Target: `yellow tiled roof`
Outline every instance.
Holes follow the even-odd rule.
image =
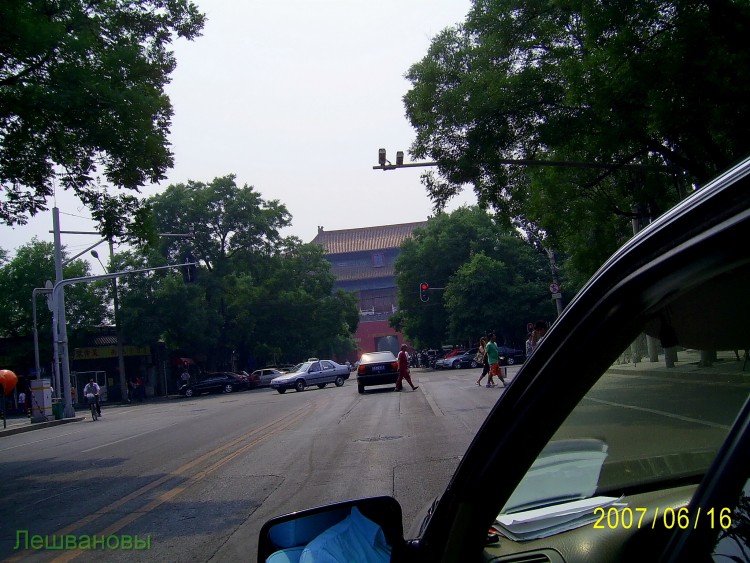
[[[318,234],[311,242],[323,246],[328,254],[338,254],[399,248],[404,240],[411,236],[412,232],[417,228],[426,226],[427,221],[410,223],[340,230],[326,232],[322,227],[318,227]]]

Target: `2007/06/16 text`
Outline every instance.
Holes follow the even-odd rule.
[[[643,527],[645,518],[648,526],[647,514],[653,511],[653,518],[650,523],[650,528],[654,529],[659,520],[666,529],[679,528],[677,529],[697,528],[699,524],[704,525],[708,524],[711,529],[720,528],[726,530],[732,526],[732,511],[728,508],[716,509],[712,508],[702,513],[699,506],[692,515],[688,507],[676,508],[668,507],[661,510],[658,507],[654,509],[639,507],[634,508],[628,507],[621,508],[610,507],[606,510],[602,507],[596,507],[593,512],[597,519],[593,526],[596,529],[613,529],[622,528],[627,529],[634,528],[639,529]]]

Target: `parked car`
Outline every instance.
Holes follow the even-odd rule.
[[[179,394],[189,397],[206,393],[219,393],[217,392],[229,393],[234,391],[248,389],[250,384],[244,378],[237,374],[229,372],[218,372],[214,373],[204,373],[200,375],[197,381],[188,383],[180,387]]]
[[[606,261],[560,315],[499,398],[469,446],[443,494],[431,502],[405,535],[402,530],[401,507],[391,496],[361,499],[300,511],[268,521],[260,531],[258,561],[264,561],[272,552],[306,544],[306,538],[280,531],[304,531],[309,523],[330,528],[332,521],[355,513],[353,507],[379,526],[389,547],[391,561],[534,561],[575,563],[593,561],[746,561],[750,552],[750,463],[750,387],[745,363],[733,352],[750,346],[750,251],[750,162],[749,158],[698,190],[647,226]],[[635,354],[626,365],[624,354]]]
[[[469,368],[467,367],[475,368],[481,365],[481,362],[476,362],[476,355],[478,351],[478,348],[473,348],[463,352],[462,352],[450,358],[444,358],[442,367],[448,369]]]
[[[524,362],[526,357],[525,352],[526,351],[504,346],[498,345],[498,351],[501,358],[505,359],[501,361],[501,365],[510,365],[519,364]]]
[[[250,375],[252,382],[255,387],[268,387],[273,379],[286,373],[276,368],[264,368],[253,371]]]
[[[455,349],[449,351],[435,361],[434,369],[444,369],[453,367],[453,360],[460,355],[464,353],[464,349]]]
[[[339,387],[343,386],[345,380],[349,378],[350,372],[348,367],[331,360],[310,359],[309,361],[299,364],[289,372],[276,377],[270,381],[270,387],[276,390],[281,394],[285,393],[287,389],[294,389],[299,392],[304,391],[307,386],[316,385],[320,388],[324,388],[327,384],[332,383]]]
[[[357,382],[359,394],[364,393],[366,387],[376,385],[395,384],[398,377],[398,362],[396,356],[390,351],[367,352],[361,355],[357,369]]]

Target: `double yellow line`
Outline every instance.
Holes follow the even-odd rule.
[[[111,536],[129,524],[152,511],[215,472],[234,459],[292,426],[296,425],[304,418],[314,413],[318,407],[317,402],[312,401],[284,416],[276,419],[202,455],[94,513],[76,521],[50,535],[59,537],[67,535],[143,496],[152,490],[162,486],[176,477],[185,477],[185,480],[164,492],[140,509],[121,518],[97,534],[86,534],[90,536]],[[94,550],[75,550],[65,552],[52,560],[56,562],[70,561],[82,553]],[[40,551],[26,549],[6,561],[12,562],[21,561],[26,556]],[[191,474],[194,469],[208,462],[208,467]],[[252,440],[229,453],[224,453],[248,440]],[[221,458],[210,463],[217,456]]]

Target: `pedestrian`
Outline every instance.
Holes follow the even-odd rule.
[[[137,376],[135,380],[135,387],[136,399],[141,403],[145,398],[145,388],[144,383],[141,377]]]
[[[22,389],[18,394],[17,400],[18,402],[18,408],[21,415],[26,414],[26,394]]]
[[[76,404],[77,402],[77,390],[75,385],[71,385],[71,400],[72,404]]]
[[[490,335],[490,339],[486,346],[486,350],[489,366],[489,373],[487,387],[495,387],[494,376],[498,376],[505,386],[505,383],[500,373],[499,358],[499,352],[497,347],[495,334],[494,333]]]
[[[536,349],[543,340],[548,328],[548,324],[544,321],[537,321],[535,324],[533,333],[532,334],[532,351]]]
[[[481,363],[483,367],[481,374],[479,378],[476,382],[476,385],[481,386],[481,382],[484,377],[489,373],[489,365],[486,351],[487,337],[481,337],[480,340],[479,349],[475,358],[477,363]]]
[[[533,350],[533,338],[534,332],[532,331],[528,333],[525,345],[525,351],[526,357],[530,356]]]
[[[181,382],[183,386],[189,384],[190,380],[190,376],[189,372],[185,366],[180,377],[181,377]]]
[[[395,387],[395,391],[402,391],[403,385],[403,380],[407,381],[413,390],[415,390],[419,387],[414,385],[411,379],[410,374],[409,361],[407,351],[406,353],[407,346],[403,344],[398,355],[398,376]]]

